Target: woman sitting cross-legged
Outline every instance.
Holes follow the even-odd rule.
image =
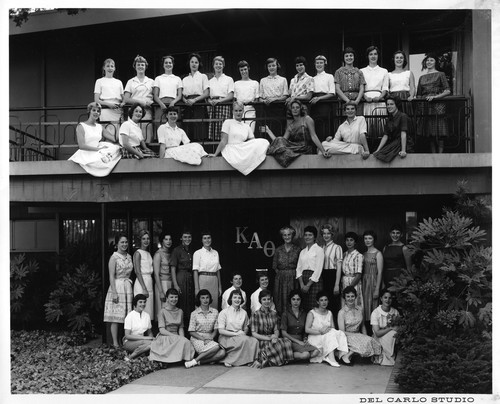
[[[130,352],[130,356],[124,358],[127,361],[148,352],[150,348],[153,338],[150,315],[145,311],[147,296],[138,293],[132,300],[133,309],[126,317],[124,321],[124,329],[123,346],[126,351]]]
[[[334,325],[332,312],[327,309],[328,305],[328,300],[327,293],[320,290],[317,294],[317,308],[313,308],[307,315],[305,331],[308,335],[308,342],[318,348],[321,353],[316,357],[310,359],[310,363],[320,363],[324,361],[335,367],[340,367],[335,358],[335,353],[340,358],[342,358],[345,363],[349,364],[347,339],[344,332],[335,329]]]
[[[212,294],[206,289],[201,289],[196,296],[196,308],[191,314],[190,322],[188,330],[191,336],[190,341],[198,355],[195,359],[185,363],[185,367],[188,368],[206,363],[219,362],[225,357],[225,351],[214,339],[218,333],[216,326],[218,315],[218,310],[209,306],[212,302]]]
[[[251,363],[257,367],[258,363],[256,360],[258,356],[259,343],[257,339],[247,335],[249,329],[248,324],[248,315],[241,307],[243,300],[242,292],[239,290],[233,290],[230,294],[227,302],[229,306],[221,311],[218,318],[217,327],[219,331],[219,342],[221,346],[226,351],[227,355],[224,359],[224,363],[225,367],[240,366]]]
[[[281,366],[294,359],[292,343],[289,339],[283,338],[279,338],[278,317],[276,312],[271,309],[272,300],[270,291],[264,289],[259,294],[259,300],[261,307],[253,313],[250,325],[252,332],[252,336],[259,340],[259,352],[258,367],[262,368],[268,366]]]
[[[306,360],[317,357],[320,354],[319,349],[309,343],[306,336],[305,331],[306,318],[307,314],[300,306],[302,299],[302,293],[297,289],[290,291],[289,298],[290,305],[281,317],[281,330],[283,337],[289,339],[292,343],[294,359],[299,360]]]
[[[380,343],[367,335],[365,323],[364,324],[363,308],[356,305],[356,301],[357,293],[355,288],[351,286],[347,286],[342,292],[345,303],[344,307],[338,312],[338,328],[346,334],[349,351],[346,357],[349,360],[355,353],[363,357],[377,357],[381,354],[382,350]]]
[[[194,358],[195,351],[189,340],[184,335],[183,311],[177,307],[178,298],[179,292],[175,289],[171,288],[166,291],[167,296],[165,305],[161,310],[158,316],[159,333],[151,344],[151,347],[149,359],[161,362],[168,363],[178,362],[182,360],[186,361],[190,361]]]

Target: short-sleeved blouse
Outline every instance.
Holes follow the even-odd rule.
[[[165,144],[167,148],[172,147],[176,147],[181,144],[189,144],[190,140],[187,135],[185,131],[177,126],[172,127],[167,123],[160,125],[157,131],[158,138],[158,142]]]
[[[189,326],[188,331],[190,332],[205,333],[203,334],[211,333],[214,331],[217,321],[219,312],[215,308],[209,307],[208,311],[204,312],[200,307],[194,310],[191,314]]]
[[[239,80],[234,83],[234,98],[241,102],[245,104],[253,101],[259,98],[259,83],[254,80]]]
[[[130,93],[132,98],[140,100],[144,102],[148,101],[153,102],[153,96],[152,91],[154,84],[154,80],[145,76],[141,82],[139,78],[135,77],[129,80],[128,81],[124,90],[124,92]]]
[[[398,310],[392,307],[391,307],[389,312],[386,312],[383,310],[381,305],[380,305],[372,312],[370,322],[371,325],[377,325],[382,328],[383,328],[387,327],[388,323],[388,316],[391,315],[392,317],[399,316],[399,314]]]
[[[297,264],[301,250],[296,244],[292,244],[290,250],[287,252],[284,245],[277,247],[273,259],[273,269],[278,271],[285,270],[296,270]]]
[[[163,74],[156,77],[154,81],[154,87],[159,89],[159,98],[169,97],[176,98],[178,89],[182,88],[182,83],[181,79],[177,76],[173,74]]]
[[[359,93],[360,89],[362,85],[366,84],[364,76],[360,69],[353,67],[348,67],[345,66],[338,68],[334,75],[335,83],[339,85],[342,92],[354,92]]]
[[[388,136],[389,141],[393,140],[401,136],[402,131],[408,132],[408,117],[404,112],[399,111],[393,115],[389,114],[388,118],[386,122],[385,130],[384,135]]]
[[[183,91],[183,95],[187,97],[193,95],[202,95],[205,90],[209,88],[208,79],[206,75],[197,71],[193,74],[191,73],[184,77],[182,81]]]
[[[448,82],[444,73],[439,71],[425,74],[419,78],[417,89],[417,96],[430,96],[437,95],[442,93],[446,90],[450,90]]]
[[[344,276],[349,276],[353,277],[358,273],[362,273],[363,267],[363,262],[364,258],[363,255],[356,250],[354,250],[351,252],[345,251],[342,268],[343,270]]]
[[[126,317],[124,321],[124,330],[130,330],[132,335],[143,335],[147,330],[151,329],[151,322],[149,314],[145,310],[140,313],[133,309]]]
[[[196,270],[204,272],[211,272],[215,273],[221,269],[220,261],[218,252],[212,248],[209,250],[203,247],[196,251],[193,256],[193,270]]]
[[[104,101],[111,100],[122,100],[124,90],[123,85],[121,81],[113,77],[103,77],[96,80],[94,91],[95,94],[99,94],[99,99]]]
[[[391,92],[410,91],[410,81],[411,71],[407,70],[400,73],[396,73],[392,72],[388,74],[389,80],[389,91]]]
[[[386,69],[379,66],[372,67],[367,66],[361,69],[361,71],[363,73],[366,83],[365,92],[376,91],[382,92],[384,91],[388,91],[389,87],[388,72]]]
[[[219,97],[224,98],[228,96],[229,93],[234,92],[234,80],[230,77],[223,73],[218,77],[213,77],[209,80],[208,84],[210,89],[210,98]]]
[[[278,316],[276,312],[272,310],[266,310],[262,307],[253,313],[250,322],[250,327],[252,331],[262,335],[266,335],[268,336],[273,334],[278,325]]]
[[[356,306],[352,308],[348,308],[346,304],[340,311],[344,317],[344,323],[345,331],[348,332],[356,333],[360,332],[361,327],[363,320],[363,308],[359,306]]]
[[[220,312],[217,322],[217,329],[223,329],[234,332],[240,331],[245,329],[248,324],[249,319],[246,311],[242,308],[236,309],[232,306],[230,306]]]
[[[281,320],[280,329],[287,332],[289,334],[303,337],[305,334],[305,326],[307,315],[306,311],[299,309],[299,314],[297,318],[290,307],[282,315]]]
[[[136,123],[130,119],[124,122],[120,127],[119,133],[120,131],[120,136],[119,140],[121,145],[123,146],[123,136],[127,136],[129,140],[129,144],[133,147],[140,146],[140,144],[144,139],[140,126]]]
[[[177,307],[173,310],[169,310],[164,307],[161,310],[158,316],[158,328],[164,328],[168,331],[177,334],[180,327],[183,327],[183,311]]]
[[[289,94],[288,92],[287,79],[278,75],[261,78],[260,84],[260,96],[265,99],[272,98],[277,98],[282,97]]]
[[[245,124],[244,122],[238,121],[234,119],[226,119],[223,124],[221,132],[228,134],[228,144],[237,144],[245,142],[246,140],[254,138],[252,131],[249,125]]]

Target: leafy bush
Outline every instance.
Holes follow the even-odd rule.
[[[111,349],[103,345],[96,348],[86,347],[77,345],[81,340],[80,334],[56,333],[41,331],[27,332],[23,331],[12,331],[11,336],[11,394],[43,393],[48,394],[59,393],[76,394],[97,394],[106,393],[145,375],[161,368],[159,364],[151,361],[146,357],[142,357],[130,362],[124,362],[125,351]]]
[[[94,272],[89,269],[87,265],[83,264],[75,269],[72,273],[66,273],[58,283],[56,288],[50,295],[49,301],[45,304],[46,320],[49,322],[57,322],[62,318],[66,319],[71,330],[85,330],[93,333],[96,324],[101,321],[100,314],[102,303],[101,278]]]
[[[30,310],[25,310],[26,302],[26,297],[25,292],[26,288],[30,282],[33,274],[40,268],[36,261],[32,260],[25,264],[26,254],[20,254],[11,258],[10,269],[10,308],[12,320],[24,323],[28,322],[31,318],[31,314]]]
[[[492,341],[470,333],[471,334],[453,337],[445,336],[439,336],[433,340],[422,338],[415,339],[412,344],[405,349],[402,361],[402,368],[395,380],[405,393],[415,393],[492,394]]]

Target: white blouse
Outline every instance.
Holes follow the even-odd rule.
[[[144,139],[141,129],[139,125],[130,119],[124,122],[123,122],[121,126],[119,131],[120,135],[119,142],[123,147],[123,136],[127,136],[129,141],[130,146],[134,147],[139,146]]]
[[[216,272],[222,268],[219,262],[219,254],[215,249],[211,248],[209,250],[203,247],[202,248],[194,252],[193,259],[193,270],[205,272]]]
[[[307,247],[302,250],[299,256],[298,262],[296,270],[296,279],[300,278],[304,270],[311,270],[314,272],[310,278],[313,282],[318,282],[320,277],[322,273],[324,260],[324,253],[323,248],[316,243],[315,243],[309,248]]]
[[[152,328],[150,317],[148,313],[144,310],[140,313],[133,309],[126,317],[124,321],[124,330],[131,330],[131,334],[136,335],[143,335],[147,330]]]
[[[388,91],[389,87],[388,75],[388,71],[384,68],[377,65],[376,67],[367,66],[361,69],[361,73],[362,72],[366,81],[365,92],[376,91],[380,92],[384,91]]]
[[[217,323],[216,328],[220,329],[224,329],[228,331],[234,332],[241,331],[248,325],[248,316],[246,311],[242,308],[236,309],[232,306],[230,306],[220,312]]]
[[[234,82],[232,78],[222,73],[220,77],[215,77],[215,76],[210,79],[208,84],[210,89],[210,97],[212,98],[219,97],[223,98],[227,97],[229,93],[234,92]]]
[[[410,91],[410,79],[411,71],[407,70],[400,73],[388,73],[389,81],[389,92],[406,91]]]
[[[167,148],[172,147],[176,147],[181,144],[187,144],[191,142],[184,130],[178,127],[179,126],[172,127],[167,123],[160,125],[157,131],[158,138],[158,142],[165,144]]]

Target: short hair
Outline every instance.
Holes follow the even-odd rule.
[[[317,235],[317,231],[316,227],[309,225],[304,228],[304,235],[307,232],[313,233],[313,234],[316,239]]]
[[[179,293],[177,289],[173,288],[169,288],[165,293],[165,296],[168,297],[170,295],[175,296],[179,296]]]
[[[128,117],[131,118],[132,118],[134,112],[137,107],[140,107],[142,111],[142,117],[141,119],[145,116],[146,112],[143,106],[137,103],[135,103],[130,107],[129,108],[128,113]]]
[[[208,236],[212,237],[212,236],[211,232],[207,229],[205,229],[200,232],[201,237],[206,236]]]
[[[397,224],[393,224],[390,228],[390,231],[396,230],[402,232],[403,232],[402,227],[401,225],[396,223]]]
[[[379,298],[380,299],[382,298],[384,294],[389,293],[391,296],[392,298],[393,294],[389,289],[390,288],[386,287],[384,288],[380,291]]]
[[[138,236],[140,240],[144,235],[146,235],[146,234],[150,236],[150,232],[146,229],[143,229],[139,231]]]
[[[190,65],[190,60],[194,57],[196,58],[199,64],[199,68],[200,70],[203,66],[201,59],[201,57],[199,53],[193,52],[194,53],[190,53],[188,57],[188,61],[187,63],[189,69]]]
[[[172,240],[173,239],[172,234],[171,232],[168,232],[164,230],[164,231],[161,232],[159,240],[162,245],[164,239],[167,235],[171,236]]]
[[[307,108],[300,100],[296,99],[295,99],[290,103],[288,105],[286,111],[286,117],[288,120],[293,119],[291,111],[291,106],[294,104],[298,104],[300,108],[300,116],[302,117],[307,115]]]
[[[422,70],[425,70],[426,68],[426,63],[429,58],[433,58],[436,62],[436,70],[439,70],[439,62],[438,64],[439,56],[434,52],[429,52],[428,54],[427,52],[422,62]]]
[[[244,103],[240,101],[234,101],[232,105],[233,110],[236,107],[240,107],[242,110],[244,107]]]
[[[342,55],[345,56],[345,54],[350,53],[354,55],[354,58],[355,60],[357,55],[356,52],[354,49],[355,48],[350,47],[347,47],[343,49]]]
[[[111,63],[112,63],[116,65],[115,61],[113,59],[109,58],[108,58],[104,60],[102,67],[102,74],[104,77],[106,73],[105,68],[106,64]]]
[[[366,230],[363,234],[363,240],[365,236],[372,236],[375,242],[377,240],[377,236],[375,232],[372,230]]]
[[[292,298],[296,295],[298,295],[301,300],[303,299],[303,295],[300,289],[294,289],[290,291],[288,295],[288,301],[290,302]]]
[[[386,97],[385,102],[386,104],[388,100],[393,100],[398,110],[402,109],[401,108],[402,102],[401,98],[396,95],[390,95],[390,94]]]
[[[344,239],[347,240],[347,238],[351,238],[356,242],[354,243],[358,243],[358,241],[359,237],[358,237],[357,233],[353,232],[347,232],[345,235]]]
[[[117,234],[116,234],[114,238],[115,246],[116,248],[116,246],[119,242],[121,239],[122,238],[126,238],[128,242],[128,238],[126,234],[124,233],[119,233]]]
[[[333,228],[334,227],[330,224],[327,223],[322,225],[321,224],[320,231],[323,232],[323,230],[327,230],[331,233],[333,234],[334,233]]]
[[[296,234],[296,229],[289,225],[284,225],[280,230],[280,234],[283,235],[283,232],[286,230],[290,230],[292,233],[292,238],[294,238]]]
[[[231,282],[234,278],[234,277],[238,275],[243,278],[242,272],[238,270],[234,270],[233,272],[232,270],[231,277]]]
[[[162,67],[166,59],[171,59],[173,66],[175,63],[175,58],[171,55],[167,55],[162,57]]]
[[[242,60],[240,61],[239,61],[237,65],[238,69],[245,67],[246,67],[250,68],[249,64],[246,60]]]
[[[327,59],[324,55],[319,55],[315,57],[315,61],[319,60],[323,60],[325,63],[326,66],[328,64]]]
[[[404,59],[403,66],[403,68],[407,66],[407,58],[406,53],[402,50],[398,50],[393,53],[392,61],[395,66],[395,56],[398,54],[402,54]]]
[[[176,112],[179,116],[180,112],[180,108],[176,106],[168,106],[166,110],[167,115],[170,112]]]
[[[264,277],[268,278],[269,280],[269,276],[267,272],[262,272],[264,271],[260,272],[259,271],[257,278],[259,280]]]
[[[213,301],[212,295],[211,294],[209,290],[205,289],[201,289],[197,294],[195,298],[195,305],[197,306],[201,306],[201,302],[200,300],[201,296],[209,296],[209,303],[210,305]]]
[[[357,105],[353,102],[355,101],[350,100],[344,104],[343,107],[344,112],[347,108],[347,106],[353,106],[356,110]]]
[[[279,63],[277,58],[271,57],[267,59],[265,65],[265,70],[267,70],[270,63],[276,63],[277,66],[277,70],[281,69],[281,67]]]
[[[327,297],[328,299],[328,294],[325,290],[321,290],[317,292],[316,297],[316,302],[318,302],[319,301],[321,297]]]
[[[271,292],[267,289],[263,289],[259,294],[258,298],[259,304],[263,298],[266,297],[270,297],[272,296]]]
[[[369,46],[366,50],[366,57],[368,58],[369,53],[373,51],[374,50],[378,51],[377,52],[377,55],[380,56],[380,52],[378,47],[373,45],[371,46]]]
[[[227,302],[228,306],[231,306],[232,304],[232,299],[235,294],[236,296],[236,294],[241,296],[241,299],[242,301],[240,305],[241,307],[245,302],[245,301],[241,290],[237,290],[235,289],[230,292]]]
[[[181,238],[184,235],[188,235],[192,236],[192,233],[190,229],[186,228],[184,228],[181,234]]]
[[[146,59],[142,56],[138,55],[134,58],[133,65],[133,67],[135,70],[137,62],[138,63],[145,63],[147,70],[148,64],[148,63]]]
[[[307,65],[306,58],[303,56],[299,56],[295,58],[295,64],[297,64],[301,63],[305,65],[305,66]]]
[[[352,286],[350,285],[346,287],[342,290],[342,296],[345,300],[345,296],[349,293],[354,293],[355,297],[358,295],[356,289]]]
[[[138,294],[133,297],[132,304],[133,307],[136,307],[139,300],[147,300],[147,297],[143,294]]]
[[[100,112],[102,109],[102,107],[100,103],[94,102],[92,102],[87,105],[87,113],[90,113],[93,107],[94,108],[98,108]]]
[[[220,61],[223,65],[224,68],[225,66],[225,61],[223,57],[221,56],[215,56],[213,59],[213,60],[212,64],[213,66],[216,61]]]

